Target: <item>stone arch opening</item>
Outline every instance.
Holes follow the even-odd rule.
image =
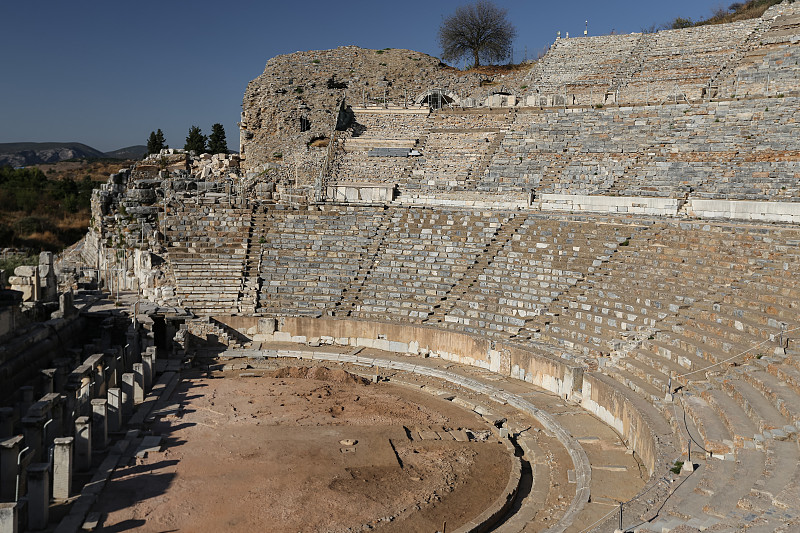
[[[418,97],[415,102],[418,105],[429,105],[434,111],[446,106],[459,105],[460,101],[456,94],[453,93],[444,89],[430,89]]]

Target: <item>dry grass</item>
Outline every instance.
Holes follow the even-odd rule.
[[[767,9],[774,5],[778,4],[783,0],[751,0],[735,11],[730,13],[718,13],[703,21],[699,21],[696,25],[703,25],[720,24],[733,22],[761,17]]]
[[[100,181],[105,182],[108,178],[109,174],[117,172],[121,169],[130,167],[135,162],[132,160],[80,160],[76,161],[64,161],[57,163],[35,165],[46,174],[49,179],[59,180],[70,178],[77,181],[87,176],[93,181]]]

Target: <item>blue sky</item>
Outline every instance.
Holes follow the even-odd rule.
[[[229,148],[238,149],[238,120],[246,83],[259,75],[270,57],[295,51],[353,45],[369,48],[408,48],[438,56],[440,52],[436,38],[439,23],[465,1],[302,1],[239,1],[175,0],[123,2],[116,0],[1,0],[0,5],[0,126],[0,142],[81,142],[105,151],[145,142],[150,132],[161,127],[170,146],[182,147],[191,124],[198,126],[207,134],[217,121],[225,126]],[[680,17],[706,18],[714,8],[730,4],[716,0],[672,0],[668,2],[640,0],[573,1],[497,0],[496,4],[506,9],[517,30],[515,59],[520,59],[526,47],[530,56],[552,43],[558,30],[580,36],[588,19],[590,35],[633,32]]]

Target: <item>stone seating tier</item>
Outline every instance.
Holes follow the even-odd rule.
[[[700,198],[744,200],[798,201],[797,179],[800,147],[791,125],[799,118],[796,98],[787,97],[761,102],[756,108],[756,101],[717,102],[692,106],[680,105],[621,108],[550,110],[518,114],[517,120],[491,157],[488,170],[476,187],[482,191],[508,191],[531,190],[544,193],[686,198],[688,194]]]

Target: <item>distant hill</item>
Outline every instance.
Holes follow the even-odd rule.
[[[147,153],[147,145],[135,145],[124,148],[121,148],[110,152],[106,152],[106,156],[110,158],[121,159],[142,159]]]
[[[46,143],[23,142],[19,143],[0,143],[0,166],[22,167],[46,163],[54,163],[71,159],[102,159],[106,158],[119,159],[132,159],[141,158],[146,152],[146,147],[137,145],[105,153],[81,143]]]

